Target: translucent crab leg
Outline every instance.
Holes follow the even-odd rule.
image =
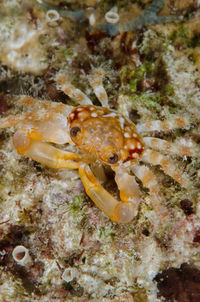
[[[44,165],[46,165],[52,168],[78,169],[79,165],[79,163],[75,161],[81,160],[80,159],[80,157],[76,154],[73,153],[60,150],[52,146],[47,143],[33,140],[29,137],[23,132],[19,130],[15,134],[13,138],[13,143],[15,147],[19,154],[23,155],[32,159]]]
[[[29,111],[21,114],[16,115],[11,115],[7,117],[3,118],[0,119],[0,128],[5,128],[15,126],[20,123],[23,122],[23,124],[28,122],[37,121],[46,121],[50,120],[56,124],[61,125],[64,129],[64,125],[65,127],[67,123],[67,118],[73,107],[67,105],[55,103],[55,102],[35,100],[34,98],[28,97],[24,97],[17,102],[21,104],[26,108],[30,109],[29,108],[33,109],[33,111]]]
[[[162,121],[158,120],[151,121],[141,124],[137,124],[136,127],[138,131],[138,132],[142,132],[161,131],[167,131],[172,130],[177,128],[181,128],[187,126],[189,123],[188,119],[187,119],[184,117],[177,117],[175,118],[170,120],[166,120]]]
[[[70,113],[72,111],[73,107],[65,104],[55,102],[46,100],[39,100],[28,96],[24,96],[18,100],[18,103],[22,105],[26,108],[31,108],[31,110],[42,109],[46,110],[46,111],[64,114]]]
[[[22,121],[23,121],[25,117],[23,116],[25,115],[10,115],[9,117],[1,118],[0,121],[0,127],[1,129],[11,127],[16,125]]]
[[[195,145],[191,142],[193,141],[188,141],[184,143],[180,143],[178,146],[176,143],[169,142],[165,140],[157,138],[151,137],[144,137],[143,140],[145,143],[145,144],[154,149],[163,151],[167,153],[170,153],[181,156],[181,157],[186,156],[195,156]]]
[[[103,72],[99,69],[94,69],[91,74],[89,78],[89,80],[91,87],[92,87],[95,94],[98,99],[102,105],[104,107],[108,107],[108,97],[106,91],[103,86],[103,76],[104,76]]]
[[[34,140],[41,141],[54,142],[52,143],[60,144],[71,143],[71,139],[69,133],[68,135],[67,127],[60,127],[60,125],[57,125],[57,123],[49,121],[37,121],[35,122],[26,122],[21,125],[17,128],[19,129],[26,133],[26,135],[30,138]]]
[[[167,157],[163,155],[158,152],[148,149],[146,149],[141,156],[141,160],[142,160],[151,164],[156,165],[160,165],[165,173],[172,177],[172,178],[184,187],[186,187],[187,188],[190,183],[190,182],[186,175],[176,167],[174,163],[170,161]]]
[[[36,117],[31,114],[30,115],[25,114],[24,116],[11,116],[7,118],[0,120],[0,128],[5,128],[13,126],[18,126],[16,127],[26,133],[27,136],[35,140],[42,140],[59,144],[71,143],[71,139],[69,133],[68,135],[67,127],[62,127],[54,121],[55,122],[48,121],[31,121],[32,119],[34,120],[35,118]],[[29,122],[26,121],[29,120]]]
[[[92,104],[92,102],[82,91],[78,89],[74,86],[71,83],[68,79],[67,76],[63,75],[58,75],[56,80],[61,90],[67,95],[71,98],[78,102],[81,105],[87,105]]]
[[[136,164],[131,168],[131,169],[136,176],[141,180],[144,187],[148,188],[151,201],[151,203],[153,206],[159,218],[166,218],[168,215],[168,211],[166,207],[164,205],[162,201],[162,195],[159,189],[158,183],[155,176],[148,167],[144,166],[140,166]]]
[[[135,216],[136,216],[138,208],[138,206],[141,200],[140,192],[139,187],[136,181],[134,176],[129,174],[126,170],[118,167],[114,169],[115,173],[115,180],[120,191],[120,197],[123,202],[127,203],[131,202],[135,208]]]
[[[80,177],[85,188],[87,195],[92,199],[99,209],[101,209],[112,221],[120,223],[127,223],[131,221],[135,215],[135,211],[134,206],[130,203],[123,203],[119,202],[100,185],[92,172],[90,168],[87,164],[81,164],[79,168],[79,171]]]

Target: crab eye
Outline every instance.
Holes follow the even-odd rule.
[[[82,130],[78,127],[72,127],[70,130],[70,134],[72,138],[75,138],[76,137],[78,132]]]
[[[118,159],[118,155],[115,153],[114,152],[113,156],[112,156],[108,158],[108,162],[111,164],[113,164],[117,163]]]

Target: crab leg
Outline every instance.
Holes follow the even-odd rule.
[[[44,110],[52,112],[53,111],[57,113],[66,114],[71,112],[73,108],[73,106],[68,105],[51,101],[45,100],[37,100],[29,96],[24,96],[18,100],[18,103],[26,107],[27,108],[31,108],[31,110],[44,109]]]
[[[71,98],[77,101],[81,105],[88,105],[92,104],[91,100],[80,90],[73,86],[65,75],[58,75],[56,80],[61,90],[67,95]]]
[[[135,215],[135,210],[133,204],[129,202],[130,203],[123,203],[119,202],[100,185],[92,172],[90,168],[87,164],[81,164],[79,168],[79,171],[80,177],[85,188],[87,195],[92,199],[99,209],[101,209],[112,221],[120,223],[127,223],[131,221]]]
[[[147,146],[148,145],[151,148],[163,151],[167,153],[169,152],[170,153],[181,156],[181,157],[186,156],[195,156],[195,152],[194,145],[191,141],[184,144],[177,145],[177,144],[161,139],[152,137],[144,137],[143,140]]]
[[[25,124],[27,121],[29,122],[37,120],[43,121],[47,120],[46,121],[50,119],[50,115],[49,112],[46,112],[42,114],[38,112],[34,111],[32,112],[25,113],[23,114],[15,115],[11,115],[7,117],[3,118],[0,119],[0,128],[6,128],[10,127],[15,126],[21,123]]]
[[[71,139],[68,133],[67,128],[68,127],[60,127],[59,123],[62,121],[58,121],[58,123],[49,121],[31,121],[33,117],[33,115],[29,115],[29,119],[27,115],[25,115],[25,116],[13,116],[0,120],[0,128],[5,128],[18,125],[17,126],[17,128],[26,133],[27,136],[35,140],[42,140],[59,144],[71,143]],[[29,122],[26,121],[29,120]]]
[[[1,129],[5,128],[12,127],[25,120],[23,119],[26,118],[22,115],[10,115],[10,116],[3,118],[0,119],[0,127]]]
[[[92,87],[95,94],[98,99],[103,107],[108,107],[108,97],[106,91],[103,86],[103,72],[99,69],[94,69],[91,75],[90,74],[89,80],[91,87]]]
[[[15,147],[19,154],[23,155],[32,159],[40,163],[48,166],[52,168],[78,169],[79,165],[79,163],[75,161],[80,159],[78,155],[73,153],[60,150],[52,146],[47,143],[34,140],[27,136],[25,132],[18,130],[15,134],[13,138],[13,143]]]
[[[163,205],[162,200],[162,196],[160,190],[159,192],[159,187],[155,176],[148,167],[144,166],[140,166],[136,164],[131,168],[131,169],[136,176],[140,179],[144,186],[145,187],[149,189],[149,193],[151,201],[152,204],[159,218],[165,218],[168,216],[168,212],[166,207]]]
[[[42,121],[46,122],[50,120],[59,126],[63,128],[66,126],[67,122],[67,118],[73,107],[71,106],[66,105],[48,101],[37,101],[33,98],[29,97],[23,97],[19,102],[27,108],[35,109],[33,110],[35,111],[31,111],[21,114],[15,115],[11,115],[7,117],[3,118],[0,119],[0,128],[5,128],[15,126],[21,123],[26,124],[33,121],[38,121],[42,122]]]
[[[141,124],[137,124],[136,127],[138,131],[138,132],[142,132],[161,131],[167,131],[172,130],[177,128],[181,128],[186,126],[190,123],[189,122],[186,118],[182,117],[177,117],[175,118],[170,120],[166,120],[162,121],[158,120],[151,121]]]
[[[165,173],[172,177],[172,178],[184,187],[186,187],[187,188],[189,184],[189,181],[184,173],[177,168],[174,163],[170,161],[167,157],[163,155],[158,152],[148,149],[146,149],[141,156],[141,160],[154,165],[160,165]]]

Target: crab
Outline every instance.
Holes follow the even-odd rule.
[[[148,166],[155,165],[160,165],[162,170],[182,186],[187,188],[190,184],[188,176],[177,168],[171,158],[162,153],[175,154],[182,157],[194,155],[193,145],[179,145],[150,135],[156,131],[167,131],[187,126],[189,122],[186,117],[177,117],[173,119],[164,121],[156,120],[137,125],[117,112],[108,108],[108,97],[103,85],[103,72],[99,69],[94,69],[88,80],[102,106],[94,106],[91,100],[81,91],[71,84],[66,75],[58,74],[56,80],[60,89],[79,104],[77,107],[45,100],[37,100],[28,96],[23,96],[19,101],[27,111],[18,115],[11,115],[0,119],[0,128],[15,127],[17,130],[13,137],[13,144],[19,154],[32,159],[44,165],[57,169],[77,169],[87,194],[96,205],[100,209],[114,222],[121,223],[129,223],[137,215],[139,206],[142,199],[138,179],[146,187],[153,207],[162,221],[168,214],[168,209],[163,205],[162,197],[156,177]],[[121,200],[119,201],[106,190],[92,171],[91,166],[94,162],[110,166],[115,173],[115,180],[119,190]],[[74,144],[80,153],[64,151],[48,143],[61,144]],[[149,137],[144,135],[150,133]]]

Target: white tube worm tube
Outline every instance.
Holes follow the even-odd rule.
[[[12,252],[12,256],[14,260],[14,261],[23,266],[31,266],[33,263],[33,261],[29,253],[29,250],[23,246],[22,245],[18,245],[20,246],[16,246],[13,250]]]

